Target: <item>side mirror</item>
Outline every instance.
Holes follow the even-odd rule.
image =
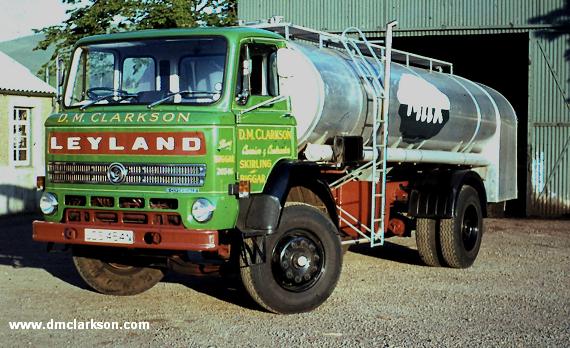
[[[245,48],[242,59],[243,59],[241,69],[241,77],[242,75],[241,84],[241,91],[237,98],[237,103],[240,105],[245,105],[249,99],[251,93],[250,89],[251,79],[252,61],[250,55],[249,46],[246,45]]]
[[[277,69],[279,77],[284,78],[288,78],[294,76],[297,69],[295,67],[300,65],[300,61],[303,60],[302,54],[299,52],[289,48],[279,48],[277,51]]]

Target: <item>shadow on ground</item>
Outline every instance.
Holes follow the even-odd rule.
[[[48,253],[46,243],[40,243],[32,241],[32,222],[37,219],[41,219],[41,216],[29,214],[0,217],[0,265],[10,266],[15,269],[32,268],[42,269],[66,283],[82,289],[89,289],[74,268],[70,250]],[[243,307],[251,309],[259,309],[245,292],[237,275],[222,277],[218,275],[193,276],[169,272],[162,282],[180,284],[200,293]],[[351,246],[350,251],[363,255],[396,262],[417,265],[422,265],[416,250],[387,241],[383,247],[371,248],[366,245]]]
[[[421,260],[417,251],[417,250],[401,245],[389,241],[385,241],[384,245],[372,248],[367,244],[355,245],[350,247],[350,252],[352,252],[372,257],[406,264],[423,266],[424,265]]]
[[[43,269],[55,277],[65,282],[83,289],[87,288],[74,268],[72,264],[71,254],[68,252],[47,253],[47,244],[32,241],[32,222],[41,218],[41,216],[30,214],[20,214],[0,217],[0,265],[10,266],[16,269],[25,268],[34,268]]]
[[[0,217],[0,265],[10,266],[16,269],[35,268],[44,270],[64,282],[81,289],[91,290],[83,281],[80,276],[74,268],[70,250],[47,253],[47,243],[33,242],[32,237],[32,222],[41,218],[41,216],[30,214],[24,215],[14,215]],[[200,276],[191,276],[169,272],[162,282],[178,283],[198,292],[245,308],[258,309],[242,288],[237,277],[226,278],[214,275]]]
[[[238,275],[230,277],[223,277],[214,275],[200,276],[193,276],[181,274],[173,272],[169,272],[165,277],[163,282],[180,284],[202,294],[213,297],[219,300],[233,304],[248,309],[261,311],[261,309],[251,298],[241,284]]]

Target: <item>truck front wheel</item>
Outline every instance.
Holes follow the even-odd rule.
[[[472,186],[463,186],[459,194],[454,214],[451,219],[442,219],[441,224],[440,235],[442,251],[443,256],[447,265],[453,268],[466,268],[471,266],[474,262],[478,254],[482,240],[483,228],[482,210],[478,193]]]
[[[76,268],[82,279],[93,289],[103,294],[124,296],[139,294],[151,288],[159,282],[163,277],[164,273],[161,269],[148,267],[130,262],[126,264],[108,259],[104,259],[97,255],[103,255],[103,253],[96,253],[88,249],[82,248],[74,248],[73,255],[73,261]]]
[[[243,284],[250,296],[260,305],[269,311],[283,314],[304,312],[314,309],[324,302],[332,294],[340,275],[342,263],[342,252],[340,240],[335,226],[330,219],[317,209],[309,205],[301,203],[288,203],[283,211],[280,224],[276,232],[267,237],[266,249],[267,253],[265,262],[260,264],[245,266],[241,260],[240,271]]]

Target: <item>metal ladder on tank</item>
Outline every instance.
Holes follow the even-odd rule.
[[[363,81],[367,94],[372,97],[375,118],[371,124],[372,128],[373,157],[371,161],[347,173],[342,177],[329,185],[331,189],[338,188],[351,181],[356,180],[371,181],[371,215],[368,226],[360,221],[339,206],[336,207],[340,213],[339,219],[363,238],[343,241],[342,244],[352,244],[368,242],[373,246],[382,245],[384,241],[384,229],[387,148],[388,116],[388,98],[390,91],[389,83],[382,84],[379,78],[381,60],[384,64],[384,81],[390,81],[390,69],[392,60],[396,59],[407,66],[420,66],[431,71],[435,65],[440,66],[449,66],[452,72],[452,65],[446,62],[403,51],[392,49],[392,31],[398,22],[394,21],[387,24],[385,46],[380,46],[370,42],[358,28],[349,28],[341,35],[325,32],[291,24],[283,21],[283,17],[274,17],[266,21],[261,21],[240,24],[272,31],[281,34],[288,40],[295,38],[317,44],[319,48],[330,47],[346,51],[352,61],[359,76]],[[351,38],[348,34],[357,32],[358,39]],[[375,64],[368,62],[364,53],[368,54]],[[380,197],[380,213],[377,212],[377,201]],[[378,66],[378,72],[374,69],[373,65]]]
[[[340,220],[354,230],[364,238],[357,240],[346,241],[342,244],[352,244],[360,242],[369,242],[372,247],[384,244],[385,217],[386,166],[387,156],[388,122],[388,113],[390,89],[390,78],[392,35],[392,30],[398,23],[394,21],[387,24],[385,52],[380,51],[380,58],[361,30],[354,27],[347,28],[341,35],[341,42],[352,61],[360,78],[363,82],[368,95],[372,97],[373,114],[372,129],[372,144],[373,154],[371,160],[330,184],[331,189],[338,188],[351,181],[368,176],[366,181],[371,181],[370,203],[370,225],[361,224],[362,228],[370,234],[368,236],[355,225],[359,220],[338,206],[340,213]],[[384,64],[384,83],[381,82],[379,75],[382,66],[381,59]],[[357,33],[358,39],[349,38],[349,33]],[[379,198],[380,212],[377,212],[377,202]],[[362,52],[361,46],[365,49],[368,55]],[[349,219],[342,216],[346,215]]]

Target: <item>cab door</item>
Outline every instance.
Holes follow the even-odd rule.
[[[296,123],[290,112],[290,99],[279,95],[279,78],[277,72],[277,57],[278,41],[259,39],[261,40],[249,40],[241,45],[235,96],[234,101],[234,111],[236,115],[237,131],[237,157],[236,169],[239,181],[249,181],[252,193],[261,192],[272,168],[280,159],[297,158],[296,133]]]

